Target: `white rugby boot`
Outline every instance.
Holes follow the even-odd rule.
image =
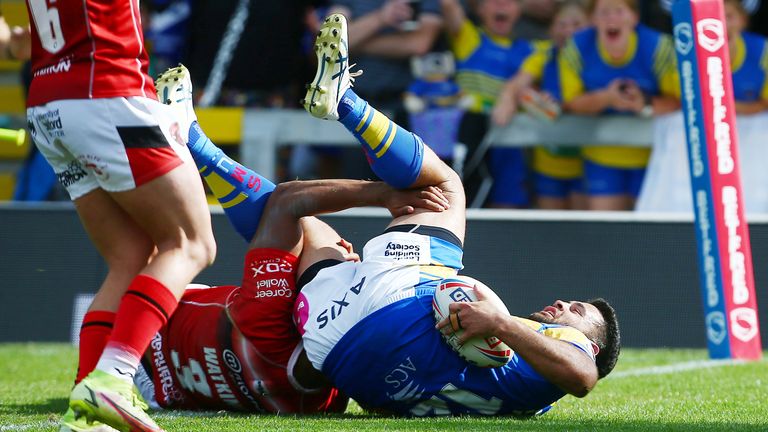
[[[343,14],[331,14],[325,19],[317,36],[314,47],[318,62],[316,74],[312,82],[306,86],[307,92],[301,103],[308,112],[315,117],[330,120],[339,120],[337,108],[340,100],[348,88],[352,86],[355,77],[361,75],[362,71],[350,73],[350,69],[355,64],[349,64],[348,55],[347,21]]]

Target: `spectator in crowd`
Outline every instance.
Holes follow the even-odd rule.
[[[756,114],[768,109],[768,47],[766,38],[746,31],[749,23],[749,14],[742,2],[735,0],[725,0],[724,4],[731,60],[737,114]]]
[[[306,17],[313,7],[320,4],[320,0],[274,1],[254,0],[249,3],[244,24],[240,33],[231,30],[232,22],[237,20],[239,0],[224,0],[218,1],[199,0],[192,2],[189,26],[189,36],[184,63],[188,66],[195,81],[195,89],[199,92],[204,90],[211,74],[217,54],[223,48],[232,50],[231,62],[226,70],[221,92],[213,104],[258,107],[297,107],[300,96],[301,87],[311,74],[311,66],[302,46],[305,30]],[[229,42],[222,39],[228,31],[233,38]]]
[[[634,0],[590,0],[588,7],[593,27],[576,34],[560,52],[559,60],[564,108],[573,113],[590,115],[617,113],[646,116],[664,114],[678,109],[680,89],[673,44],[671,38],[639,24],[638,2]],[[589,146],[583,148],[585,187],[588,198],[588,208],[595,210],[631,210],[640,190],[650,153],[650,149],[607,146]]]
[[[412,56],[420,56],[428,53],[440,35],[442,24],[440,12],[439,0],[333,0],[329,13],[341,13],[348,18],[349,46],[350,52],[354,54],[358,68],[366,73],[366,79],[357,83],[355,87],[356,92],[401,122],[407,123],[403,103],[403,95],[413,79],[409,61]]]
[[[142,14],[142,23],[144,27],[146,41],[150,52],[150,74],[154,75],[153,71],[163,71],[176,65],[182,61],[188,39],[189,21],[192,12],[190,0],[154,0],[141,2]]]
[[[9,26],[2,14],[0,9],[0,60],[29,60],[31,53],[31,42],[29,28],[18,26]]]
[[[525,60],[534,52],[533,44],[520,39],[512,39],[512,33],[521,13],[519,0],[482,0],[477,3],[475,11],[481,26],[476,25],[470,20],[457,0],[441,0],[447,31],[451,40],[452,49],[457,60],[457,82],[464,92],[473,98],[473,102],[462,120],[459,131],[459,141],[468,147],[467,164],[463,172],[469,203],[475,208],[484,202],[489,207],[525,207],[529,205],[529,195],[526,185],[527,170],[523,150],[514,148],[493,148],[488,151],[480,145],[488,129],[489,115],[505,82],[521,70],[526,70]],[[487,171],[494,181],[489,193],[485,192],[487,184]],[[482,160],[480,164],[473,163]]]
[[[16,175],[16,182],[13,193],[13,200],[20,201],[37,201],[56,198],[54,193],[56,184],[56,177],[53,170],[34,144],[30,149],[24,162]],[[25,62],[20,72],[21,79],[24,85],[25,95],[32,77],[28,61],[31,54],[31,42],[29,26],[9,26],[2,15],[0,10],[0,60],[21,60]]]
[[[559,3],[550,28],[551,41],[540,44],[529,61],[531,67],[526,70],[522,70],[507,82],[493,110],[492,117],[495,126],[506,126],[517,111],[517,107],[521,104],[531,114],[551,121],[559,115],[559,105],[561,101],[560,81],[557,57],[559,51],[573,34],[589,25],[589,20],[586,9],[580,0],[567,0]],[[541,209],[581,209],[585,207],[582,176],[582,162],[579,148],[555,147],[535,147],[533,154],[534,185],[537,207]],[[538,90],[531,87],[536,83],[540,84]]]
[[[548,38],[549,29],[559,4],[562,0],[521,0],[522,16],[514,31],[516,37],[529,40],[540,40]]]
[[[649,0],[641,2],[641,17],[643,23],[660,31],[664,32],[671,33],[672,29],[671,8],[674,0]],[[768,0],[739,0],[744,11],[750,18],[747,29],[753,32],[768,36]]]

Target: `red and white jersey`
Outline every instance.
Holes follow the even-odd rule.
[[[171,319],[153,339],[145,355],[155,390],[155,399],[161,407],[180,409],[230,410],[251,412],[294,413],[342,412],[346,409],[347,398],[331,387],[305,392],[294,387],[289,379],[288,365],[297,354],[301,339],[292,321],[291,314],[296,297],[295,280],[296,257],[285,252],[268,249],[258,249],[248,252],[242,287],[226,286],[187,290]]]
[[[144,43],[138,0],[27,0],[32,36],[32,67],[33,77],[27,102],[28,107],[41,105],[54,100],[104,98],[140,96],[156,99],[154,84],[148,73],[148,57]]]

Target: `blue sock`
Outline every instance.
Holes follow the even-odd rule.
[[[251,241],[259,224],[265,203],[275,188],[273,183],[251,170],[231,159],[206,136],[196,121],[192,123],[189,133],[189,142],[188,147],[199,170],[207,184],[222,206],[225,213],[236,230],[247,242]]]
[[[424,155],[424,144],[418,136],[404,129],[373,108],[365,101],[354,93],[353,89],[348,89],[343,96],[338,106],[339,120],[358,140],[362,145],[369,163],[376,175],[388,184],[396,188],[406,188],[412,185],[417,179],[421,169]]]

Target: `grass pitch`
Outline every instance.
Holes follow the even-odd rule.
[[[623,353],[616,370],[585,399],[577,399],[569,396],[560,401],[549,413],[535,419],[488,418],[395,419],[366,414],[353,403],[344,415],[305,417],[221,413],[169,412],[153,414],[157,420],[168,432],[203,431],[404,431],[566,431],[768,431],[768,361],[742,364],[707,363],[705,350],[627,350]],[[0,431],[58,431],[58,420],[65,410],[76,362],[76,350],[65,344],[0,344]]]

